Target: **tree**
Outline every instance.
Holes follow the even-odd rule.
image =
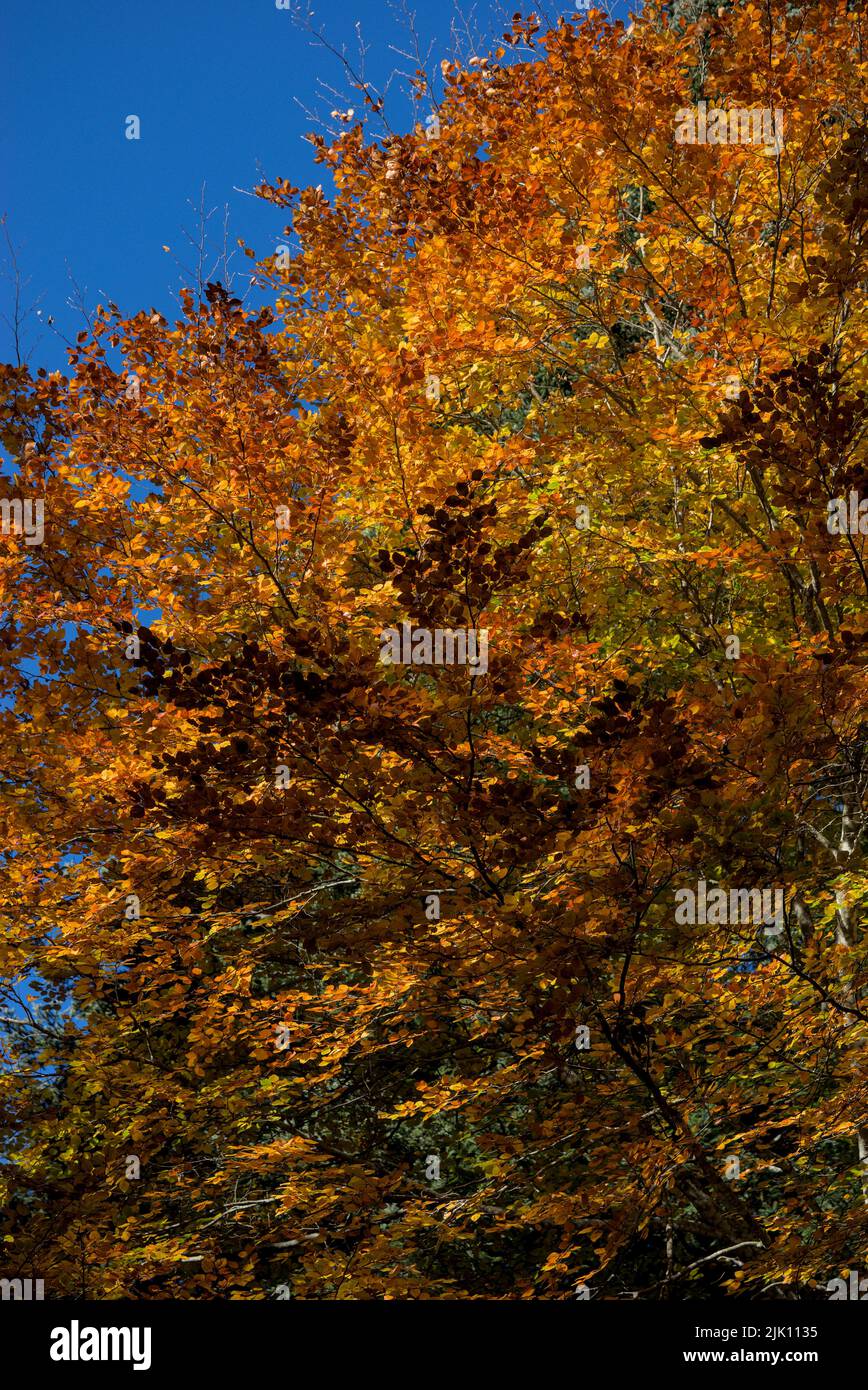
[[[628,31],[597,16],[547,32],[519,19],[492,57],[446,70],[435,139],[422,78],[416,129],[376,139],[361,121],[319,152],[336,194],[265,184],[259,192],[290,216],[293,256],[258,263],[269,305],[254,313],[215,284],[173,324],[154,311],[125,321],[110,304],[71,356],[69,377],[3,368],[2,441],[20,465],[7,501],[44,501],[43,544],[10,527],[3,541],[4,1070],[0,1073],[6,1272],[45,1278],[47,1293],[117,1297],[568,1297],[805,1296],[865,1258],[868,1119],[865,940],[865,529],[865,133],[862,16],[829,1],[777,11],[748,3],[692,19],[653,7]],[[781,112],[784,140],[678,143],[678,112]]]

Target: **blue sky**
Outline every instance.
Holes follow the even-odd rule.
[[[234,190],[253,188],[261,176],[284,177],[298,185],[328,181],[304,135],[341,102],[322,89],[321,81],[349,94],[339,60],[312,42],[272,0],[147,0],[142,5],[96,0],[75,4],[28,0],[5,0],[0,27],[5,72],[0,89],[0,204],[25,286],[24,305],[36,304],[24,330],[26,356],[32,367],[67,368],[65,345],[46,321],[70,340],[86,325],[80,310],[67,303],[80,295],[88,309],[113,299],[125,314],[155,307],[172,317],[180,284],[192,282],[172,257],[191,267],[197,258],[183,232],[198,236],[198,208],[204,183],[207,208],[219,208],[209,223],[213,251],[222,240],[223,207],[228,204],[230,244],[240,236],[262,257],[280,245],[283,220],[275,209]],[[354,63],[358,55],[357,23],[368,48],[365,77],[381,88],[392,72],[413,65],[391,49],[409,47],[400,5],[381,0],[320,0],[313,21],[337,49],[343,44]],[[430,72],[453,53],[451,3],[438,0],[415,9],[422,54],[430,53]],[[500,33],[516,4],[484,0],[469,12],[480,36]],[[392,124],[409,128],[414,112],[400,79],[395,77],[390,97]],[[0,360],[15,360],[9,327],[0,322]],[[12,287],[6,278],[0,284],[0,313],[11,314]],[[140,117],[141,139],[125,137],[126,117]],[[0,267],[11,270],[7,247],[0,243]],[[239,253],[234,266],[243,273],[246,265]]]

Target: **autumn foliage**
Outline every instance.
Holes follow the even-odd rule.
[[[547,32],[519,19],[498,53],[444,70],[437,139],[424,127],[434,99],[419,78],[419,125],[394,135],[363,89],[364,117],[317,150],[335,191],[263,186],[294,254],[257,262],[261,309],[218,285],[187,296],[180,319],[105,309],[71,355],[69,376],[2,368],[2,440],[17,469],[3,495],[45,499],[45,543],[1,537],[2,1012],[0,1274],[44,1277],[47,1298],[573,1298],[583,1284],[594,1298],[825,1297],[826,1281],[868,1260],[868,956],[859,918],[866,896],[868,542],[828,528],[829,502],[868,495],[866,26],[860,5],[746,2],[684,18],[653,5],[629,32],[595,13]],[[753,923],[678,922],[676,891],[699,884],[783,889],[786,918],[774,941]],[[784,148],[676,142],[676,111],[699,103],[784,111]],[[381,632],[401,626],[488,630],[488,669],[382,663]]]

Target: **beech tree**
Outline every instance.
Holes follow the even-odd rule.
[[[550,30],[518,16],[497,51],[443,71],[441,100],[418,74],[419,123],[401,135],[383,128],[380,98],[360,83],[356,122],[316,148],[335,192],[263,184],[290,250],[256,262],[264,308],[247,308],[219,284],[186,297],[178,320],[103,307],[62,374],[3,367],[0,424],[10,459],[2,544],[2,1006],[3,1274],[44,1278],[47,1297],[320,1298],[828,1297],[827,1284],[864,1261],[868,1223],[868,957],[860,922],[865,895],[866,695],[866,163],[864,15],[844,0],[773,6],[749,2],[730,8],[652,5],[627,29],[593,12]],[[708,134],[713,111],[782,113],[783,140],[740,139],[678,141],[678,121],[700,105]],[[43,542],[23,533],[25,502],[44,504]]]

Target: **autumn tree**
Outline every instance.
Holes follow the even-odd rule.
[[[866,154],[864,21],[858,6],[822,4],[651,7],[627,30],[597,14],[543,30],[519,18],[491,56],[444,68],[441,97],[418,75],[419,123],[396,135],[371,89],[356,93],[365,117],[317,149],[335,193],[268,183],[258,191],[287,219],[291,252],[256,262],[264,308],[248,308],[216,284],[171,322],[155,310],[126,320],[109,304],[70,355],[69,375],[2,369],[2,440],[18,471],[8,486],[2,554],[3,1057],[0,1085],[5,1272],[44,1277],[48,1296],[391,1298],[827,1297],[826,1282],[864,1261],[868,1221],[868,961],[860,921],[865,892],[866,689]],[[678,140],[701,109],[783,114],[783,140]],[[23,532],[26,500],[44,503],[43,543]],[[780,893],[775,918],[728,908]],[[453,661],[436,660],[436,633],[450,633]]]

